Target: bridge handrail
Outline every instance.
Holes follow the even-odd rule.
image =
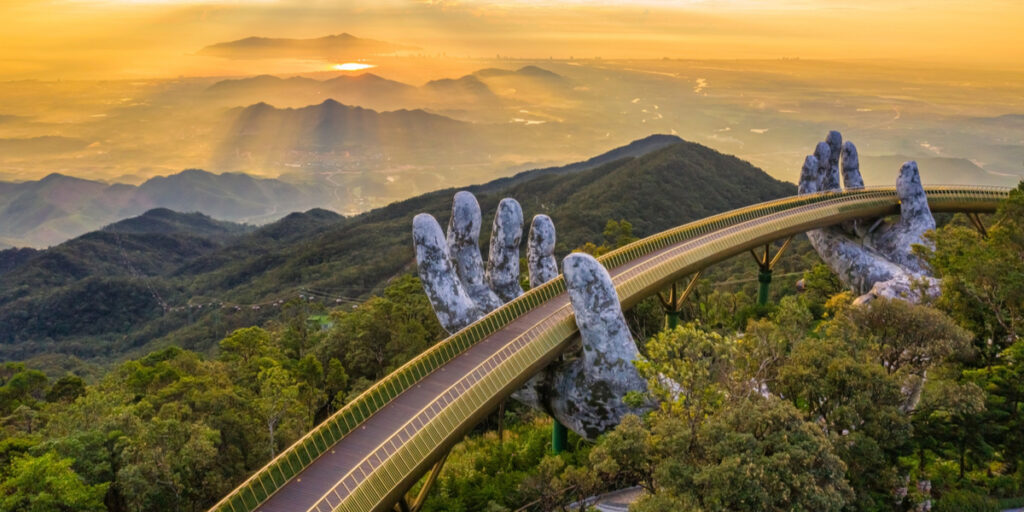
[[[455,334],[437,343],[373,385],[292,444],[212,507],[211,512],[251,512],[349,432],[353,430],[390,401],[428,375],[480,341],[525,313],[565,291],[564,278],[559,277],[529,291]],[[861,194],[874,198],[891,200],[895,195],[895,187],[877,187],[839,193],[831,192],[773,200],[715,215],[648,237],[603,255],[599,260],[608,268],[613,268],[682,241],[757,218],[799,207]],[[930,203],[969,201],[982,195],[998,198],[1005,198],[1008,188],[992,187],[939,186],[926,188]]]

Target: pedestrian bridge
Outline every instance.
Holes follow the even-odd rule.
[[[532,376],[559,356],[578,334],[563,277],[559,277],[502,306],[461,331],[440,342],[384,378],[290,446],[210,509],[214,512],[288,512],[373,511],[418,509],[420,498],[410,506],[404,498],[407,491],[445,457],[451,447]],[[683,225],[643,239],[598,258],[610,272],[624,310],[686,276],[738,254],[802,232],[860,218],[898,214],[899,202],[894,186],[790,197],[734,210]],[[1011,189],[967,186],[925,187],[932,212],[993,213]]]

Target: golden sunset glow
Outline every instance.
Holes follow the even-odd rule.
[[[332,68],[336,70],[343,71],[357,71],[369,69],[377,67],[376,65],[361,63],[348,62],[348,63],[339,64],[335,64]]]
[[[242,74],[252,67],[197,54],[205,45],[250,37],[308,38],[344,32],[415,47],[423,54],[483,58],[499,55],[522,58],[637,58],[742,59],[897,60],[970,66],[989,65],[1024,67],[1024,30],[1024,3],[1016,0],[805,1],[801,0],[644,1],[608,0],[382,0],[370,2],[307,2],[293,0],[21,0],[0,3],[0,79],[48,78],[93,79]],[[267,72],[303,72],[316,67],[278,62],[261,70]]]

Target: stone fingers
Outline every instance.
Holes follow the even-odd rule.
[[[819,173],[818,175],[819,163],[817,157],[811,155],[807,155],[801,170],[798,188],[798,194],[802,195],[815,193],[819,191]]]
[[[454,197],[447,235],[447,247],[458,277],[467,293],[476,303],[483,315],[501,306],[502,302],[487,285],[484,279],[484,270],[479,245],[479,237],[482,220],[480,206],[473,194],[460,190]]]
[[[558,273],[557,262],[554,256],[554,251],[556,240],[555,228],[550,218],[546,215],[541,214],[535,216],[532,221],[528,239],[527,256],[529,271],[530,287],[534,288],[557,277]]]
[[[840,190],[840,171],[839,164],[841,152],[843,145],[842,136],[839,131],[832,130],[827,135],[825,141],[829,149],[828,164],[827,171],[824,175],[822,185],[822,190]]]
[[[632,363],[640,356],[624,318],[619,300],[608,272],[594,257],[583,253],[574,253],[563,259],[563,272],[582,341],[581,357],[562,367],[558,373],[550,404],[555,416],[567,426],[583,436],[591,439],[615,426],[625,414],[640,412],[623,403],[622,399],[629,391],[646,391],[646,383]]]
[[[420,214],[413,218],[413,236],[418,272],[424,288],[437,317],[443,328],[450,333],[455,333],[480,318],[483,314],[467,293],[456,273],[449,252],[449,248],[439,224],[430,214]]]
[[[856,146],[852,142],[848,141],[843,144],[841,152],[842,160],[842,171],[843,185],[846,190],[851,190],[864,188],[864,182],[859,169],[859,159]]]
[[[518,202],[510,198],[504,198],[499,204],[494,218],[486,276],[490,287],[501,300],[506,302],[514,299],[523,294],[519,281],[519,249],[521,244],[523,217],[522,209]]]
[[[925,265],[912,251],[912,245],[927,243],[923,236],[925,232],[935,229],[936,225],[925,195],[916,161],[909,161],[902,164],[897,181],[897,194],[900,199],[900,219],[874,238],[875,247],[883,254],[916,274],[926,273]]]
[[[839,182],[838,167],[833,168],[831,162],[832,158],[832,154],[830,146],[828,142],[819,142],[815,149],[814,156],[818,163],[818,168],[817,191],[822,192],[841,191]]]

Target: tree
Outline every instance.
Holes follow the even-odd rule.
[[[689,421],[675,410],[654,412],[646,425],[637,416],[627,416],[615,430],[601,438],[590,454],[591,465],[601,478],[619,485],[640,484],[648,491],[648,497],[636,505],[639,510],[727,511],[736,510],[789,510],[840,511],[850,500],[852,492],[845,478],[845,466],[820,428],[812,422],[805,421],[800,413],[787,402],[776,398],[753,395],[735,401],[708,416],[695,431],[689,429]]]
[[[663,409],[677,411],[687,418],[691,429],[695,429],[699,422],[723,403],[732,375],[736,341],[713,332],[702,331],[693,324],[688,324],[669,331],[664,331],[647,342],[646,347],[647,360],[636,362],[641,375],[647,379],[650,392],[661,401]]]
[[[1000,451],[1007,466],[1006,473],[1011,475],[1024,465],[1024,340],[1018,340],[999,355],[998,360],[1000,364],[985,368],[965,371],[965,376],[986,390],[986,411],[991,415],[987,421],[996,432],[991,438],[1001,447]]]
[[[861,361],[846,342],[830,338],[807,338],[796,345],[792,353],[778,371],[778,380],[771,389],[806,412],[807,419],[820,424],[849,470],[847,475],[856,492],[857,505],[870,510],[892,503],[891,490],[900,483],[897,469],[900,456],[907,454],[907,444],[911,434],[909,420],[900,408],[903,399],[898,381],[887,374],[878,363]]]
[[[8,473],[0,483],[0,509],[13,512],[100,512],[106,510],[103,500],[108,484],[87,485],[71,468],[73,460],[66,458],[60,458],[52,451],[38,457],[24,456],[14,459]]]
[[[45,399],[48,382],[46,375],[39,370],[25,369],[23,365],[16,365],[8,368],[13,371],[0,388],[0,415],[9,414],[21,406],[35,407],[37,403]]]
[[[773,398],[752,397],[724,410],[710,419],[701,429],[699,468],[692,477],[693,488],[676,486],[670,490],[678,494],[690,494],[706,511],[757,510],[773,510],[838,511],[843,509],[852,496],[851,489],[845,479],[846,466],[835,453],[822,431],[814,424],[804,420],[799,412],[786,401]]]
[[[829,298],[843,290],[842,284],[838,277],[828,266],[823,263],[817,263],[810,269],[804,272],[803,276],[804,286],[803,295],[811,311],[815,317],[821,317],[825,311],[824,307]]]
[[[292,377],[287,371],[278,366],[272,366],[260,371],[258,376],[259,390],[259,395],[257,399],[257,407],[268,430],[268,446],[271,459],[276,456],[277,444],[277,428],[280,422],[290,413],[294,412],[299,403],[299,390]]]
[[[605,240],[605,245],[611,249],[616,249],[638,240],[633,233],[633,225],[624,218],[618,221],[612,220],[608,220],[603,231],[603,236]]]
[[[268,355],[271,351],[271,340],[270,335],[265,329],[258,327],[247,327],[233,332],[220,342],[220,359],[229,362],[239,362],[242,367],[250,367],[258,358]]]
[[[180,510],[191,504],[205,503],[228,491],[231,487],[213,470],[217,462],[219,434],[200,420],[190,420],[191,411],[180,403],[171,403],[164,406],[156,417],[144,423],[126,444],[122,453],[122,465],[117,474],[117,481],[131,509],[139,511],[162,509]]]
[[[914,412],[913,420],[920,468],[925,467],[925,450],[940,451],[946,446],[950,446],[958,465],[960,479],[964,479],[969,455],[986,454],[991,452],[991,448],[985,440],[985,426],[982,414],[985,410],[985,396],[983,390],[974,383],[945,380],[931,380],[925,387],[920,405]]]
[[[328,363],[328,367],[324,382],[325,391],[329,399],[330,407],[336,410],[341,408],[345,402],[345,394],[348,388],[349,378],[342,363],[336,358],[331,358]]]
[[[565,462],[562,458],[548,455],[544,457],[538,464],[536,472],[526,477],[521,485],[525,498],[536,504],[539,509],[547,511],[552,510],[563,501],[562,493],[564,489],[558,477],[562,472],[565,466]]]
[[[650,433],[640,418],[634,415],[627,415],[613,431],[607,434],[597,446],[590,452],[590,465],[605,479],[625,485],[640,485],[652,492],[655,488],[654,474],[656,462],[650,441]]]
[[[1024,273],[1020,272],[1024,257],[1024,182],[997,209],[986,237],[958,223],[951,223],[927,236],[935,247],[918,246],[917,250],[943,280],[942,293],[938,306],[948,312],[963,326],[976,334],[976,344],[986,361],[990,361],[1000,352],[1016,340],[1024,324]]]
[[[587,253],[597,257],[616,249],[638,240],[633,234],[633,227],[631,223],[624,219],[617,221],[611,219],[607,221],[602,234],[604,241],[601,245],[597,245],[592,242],[587,242],[579,247],[574,251]]]
[[[65,403],[73,401],[78,397],[85,394],[85,384],[83,380],[76,375],[69,374],[62,377],[54,383],[46,395],[46,400],[50,402],[63,402]]]
[[[850,308],[846,311],[862,340],[866,341],[887,373],[892,375],[901,373],[922,376],[931,367],[942,362],[951,355],[964,352],[969,346],[971,338],[970,333],[956,325],[952,319],[935,309],[901,300],[880,298],[870,302],[866,307]]]

